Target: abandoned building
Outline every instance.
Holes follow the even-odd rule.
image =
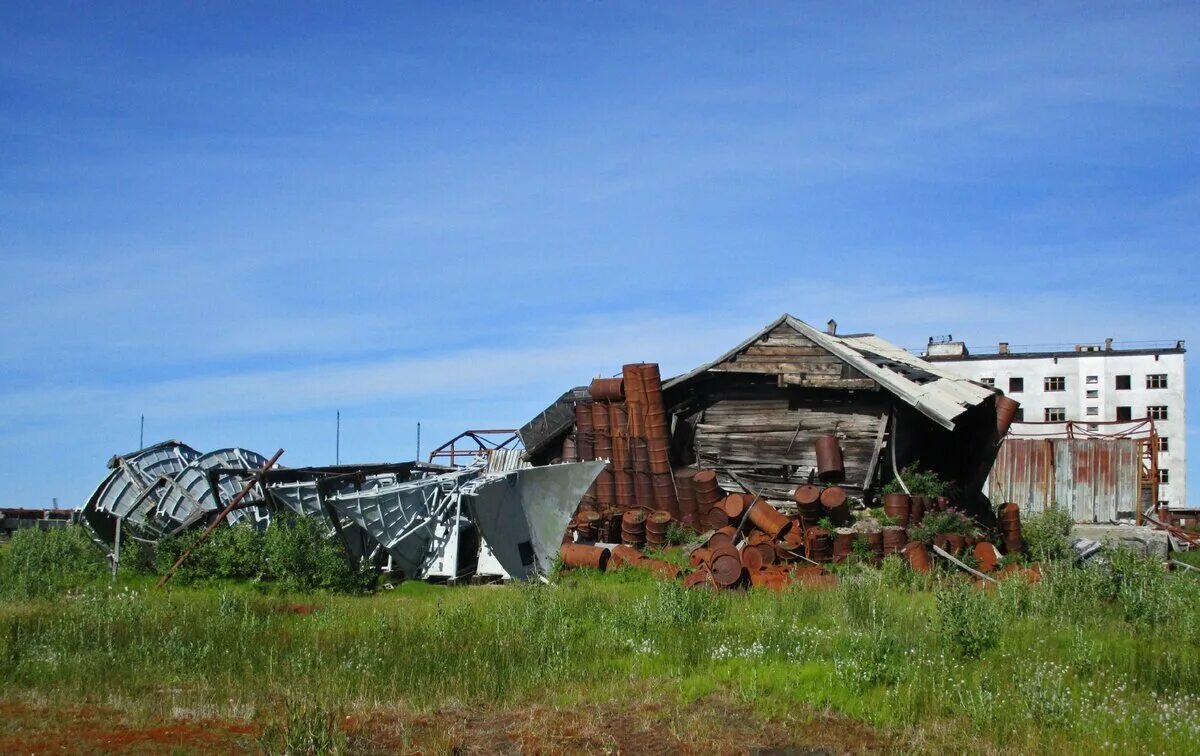
[[[663,404],[669,426],[671,466],[714,469],[723,488],[736,491],[744,483],[769,500],[784,502],[795,487],[807,483],[817,464],[814,440],[821,436],[836,436],[844,458],[846,492],[871,504],[881,485],[893,479],[895,471],[915,462],[969,493],[982,490],[1005,430],[1002,393],[929,363],[871,334],[837,335],[834,321],[823,331],[786,314],[712,361],[662,383]],[[518,431],[530,462],[538,466],[558,460],[575,448],[576,405],[590,401],[588,387],[570,389]]]

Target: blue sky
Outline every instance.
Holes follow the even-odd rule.
[[[331,463],[336,409],[342,409],[342,458],[363,461],[411,459],[419,419],[426,448],[466,427],[519,425],[565,389],[634,360],[657,360],[669,374],[714,357],[783,311],[918,347],[932,334],[952,333],[974,344],[1197,338],[1200,223],[1200,10],[1195,4],[670,4],[614,3],[463,4],[37,3],[0,5],[0,505],[80,504],[104,474],[107,457],[137,446],[139,414],[145,413],[147,441],[177,437],[203,450],[238,444],[267,454],[283,446],[287,465]],[[1189,431],[1194,489],[1200,450],[1195,410]]]

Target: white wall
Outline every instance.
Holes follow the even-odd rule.
[[[1145,418],[1148,405],[1168,406],[1168,419],[1154,421],[1159,435],[1167,440],[1168,450],[1159,454],[1159,468],[1169,470],[1169,482],[1160,486],[1159,498],[1173,507],[1186,507],[1186,434],[1185,355],[1180,353],[1162,354],[1123,354],[1118,351],[1073,354],[1055,357],[1022,357],[1018,355],[996,359],[936,360],[939,367],[975,380],[994,378],[996,387],[1021,403],[1025,421],[1043,421],[1046,408],[1065,407],[1067,419],[1080,422],[1117,420],[1117,406],[1130,406],[1133,419]],[[1044,391],[1044,378],[1059,375],[1066,379],[1065,391]],[[1167,389],[1146,389],[1146,377],[1150,374],[1167,374]],[[1130,390],[1115,389],[1117,375],[1130,375]],[[1024,378],[1024,391],[1010,392],[1009,378]],[[1088,376],[1096,376],[1096,384],[1087,384]],[[1088,398],[1088,390],[1096,391],[1096,398]],[[1087,415],[1089,406],[1098,414]]]

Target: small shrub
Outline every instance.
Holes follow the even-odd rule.
[[[347,561],[344,549],[336,536],[329,532],[327,524],[318,518],[283,515],[275,517],[266,532],[263,544],[267,573],[283,589],[293,591],[320,589],[351,593],[366,590],[374,582],[374,571],[367,565],[351,566]]]
[[[264,727],[258,742],[259,748],[263,753],[291,756],[323,756],[327,754],[342,754],[348,751],[348,738],[340,727],[342,716],[339,712],[328,709],[316,702],[305,700],[290,700],[285,703],[282,715],[270,719]]]
[[[1070,538],[1073,525],[1073,517],[1065,509],[1056,505],[1045,511],[1028,516],[1023,523],[1021,529],[1030,558],[1036,561],[1049,561],[1067,559],[1074,555]]]
[[[975,589],[966,581],[954,581],[951,585],[938,591],[936,597],[939,625],[943,637],[957,654],[965,659],[977,658],[998,644],[1001,631],[1002,615],[983,592]]]
[[[1122,608],[1126,621],[1143,628],[1151,628],[1164,623],[1170,619],[1175,602],[1168,580],[1168,575],[1157,560],[1143,556],[1125,548],[1118,548],[1111,551],[1110,566],[1116,597]]]
[[[900,470],[900,476],[907,486],[911,495],[937,497],[945,494],[947,486],[936,473],[921,469],[919,460]],[[885,495],[891,493],[903,493],[903,489],[898,480],[893,479],[882,487],[881,493]]]
[[[30,598],[51,596],[92,585],[102,580],[107,573],[108,565],[102,552],[80,524],[47,529],[27,529],[16,531],[8,547],[0,553],[0,594],[14,598]]]

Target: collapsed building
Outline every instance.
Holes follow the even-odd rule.
[[[713,361],[660,383],[670,474],[674,479],[704,468],[715,472],[721,487],[728,491],[747,490],[788,508],[793,490],[811,481],[818,464],[815,440],[826,435],[836,437],[844,459],[846,493],[874,506],[881,486],[914,462],[964,491],[962,504],[984,520],[992,515],[986,501],[967,493],[981,491],[1016,405],[993,388],[945,371],[872,334],[838,335],[833,320],[824,332],[786,313]],[[580,412],[598,402],[586,386],[568,391],[517,431],[534,466],[580,457],[603,413]],[[639,444],[644,441],[610,423],[607,444],[617,437],[610,465],[613,475],[638,474]],[[602,505],[644,506],[635,486],[634,499],[600,501]],[[640,382],[636,366],[626,366],[619,381]]]

